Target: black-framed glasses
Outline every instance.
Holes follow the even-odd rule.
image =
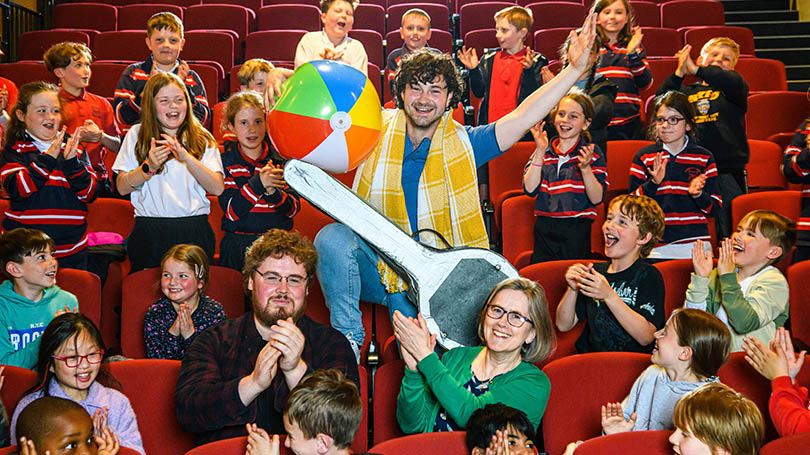
[[[672,126],[676,126],[679,122],[686,120],[682,117],[673,116],[668,118],[662,117],[656,117],[654,120],[657,125],[662,125],[665,123],[667,123]]]
[[[264,282],[272,286],[279,286],[282,282],[286,281],[288,287],[295,288],[304,286],[307,282],[307,276],[293,275],[283,276],[271,271],[261,272],[257,269],[253,270],[262,278]]]
[[[98,364],[102,362],[104,353],[104,350],[100,350],[84,355],[60,356],[51,355],[52,359],[63,361],[67,367],[72,368],[78,367],[81,364],[82,360],[86,360],[90,364]]]
[[[507,311],[499,306],[493,304],[489,304],[486,313],[487,317],[497,320],[506,315],[508,324],[516,328],[520,328],[527,322],[533,325],[533,321],[517,312]]]

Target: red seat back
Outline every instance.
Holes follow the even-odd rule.
[[[64,268],[60,268],[57,272],[57,282],[60,288],[76,296],[79,303],[80,312],[86,316],[101,330],[102,325],[101,320],[101,282],[99,277],[93,273],[83,270]]]
[[[707,42],[716,37],[728,37],[735,41],[740,47],[740,55],[749,56],[753,56],[755,52],[754,38],[752,30],[745,27],[727,26],[724,25],[720,26],[692,26],[683,28],[684,36],[684,43],[692,45],[691,57],[696,61],[703,47]]]
[[[355,7],[353,29],[373,30],[383,35],[386,33],[385,26],[385,9],[380,5],[368,3],[362,3]]]
[[[385,66],[385,58],[383,50],[383,35],[374,30],[362,29],[354,29],[349,32],[350,37],[359,41],[363,44],[368,59],[368,63],[373,63],[379,68]],[[369,77],[379,79],[379,71],[375,76],[369,72]]]
[[[502,218],[501,213],[503,202],[509,198],[523,194],[523,171],[536,147],[535,142],[518,142],[507,151],[488,163],[490,179],[489,184],[489,198],[495,209],[495,216],[496,226],[500,231],[502,224]]]
[[[404,436],[398,424],[396,415],[397,399],[404,374],[405,364],[401,359],[386,363],[377,368],[374,378],[373,423],[374,433],[373,444],[376,445],[388,440]]]
[[[772,141],[749,139],[748,143],[750,151],[750,157],[746,167],[749,191],[780,190],[787,188],[787,181],[781,169],[783,158],[783,149]]]
[[[505,221],[502,227],[502,255],[512,264],[517,266],[516,262],[521,253],[533,251],[534,241],[533,233],[536,220],[534,213],[535,198],[525,195],[520,195],[504,199],[500,212]]]
[[[130,61],[143,61],[151,54],[145,42],[146,32],[143,30],[130,30],[128,31],[109,31],[100,33],[94,40],[93,49],[93,54],[97,60]]]
[[[582,4],[564,1],[543,1],[543,2],[527,4],[526,8],[532,11],[534,21],[530,32],[532,33],[538,30],[553,28],[560,28],[564,27],[577,28],[581,26],[588,12],[587,8]]]
[[[660,5],[661,11],[661,26],[676,29],[687,26],[716,25],[725,25],[724,9],[722,2],[702,0],[677,0],[664,3]]]
[[[600,407],[606,403],[621,401],[627,394],[638,375],[650,365],[650,356],[646,354],[622,352],[606,352],[583,354],[562,358],[551,362],[543,368],[553,386],[542,423],[545,448],[548,453],[562,454],[567,444],[573,441],[589,439],[601,435]],[[583,387],[583,384],[598,384],[598,387]]]
[[[184,60],[190,60],[194,61],[205,60],[211,60],[220,64],[225,74],[229,73],[233,65],[235,54],[235,46],[233,36],[224,31],[193,30],[185,31],[185,43],[181,55]]]
[[[230,455],[245,454],[246,448],[247,436],[241,436],[212,442],[195,447],[184,454],[186,455]],[[293,452],[285,446],[286,435],[279,435],[279,455],[293,455]]]
[[[810,346],[810,301],[807,297],[810,293],[810,261],[803,261],[788,267],[787,276],[790,291],[789,302],[790,317],[793,337],[802,341],[806,346]],[[810,372],[810,368],[806,364],[804,370]],[[810,384],[802,384],[806,387]]]
[[[459,36],[464,37],[465,44],[467,41],[467,34],[472,31],[483,29],[493,29],[492,36],[494,39],[494,27],[495,23],[494,16],[496,12],[515,4],[501,1],[483,1],[464,4],[459,4],[458,8],[460,16],[460,31]],[[481,55],[480,49],[477,49],[479,57]],[[488,47],[497,47],[497,43],[495,46]]]
[[[19,87],[29,82],[38,81],[43,81],[55,84],[59,82],[53,73],[49,72],[41,62],[16,62],[14,63],[4,63],[0,64],[0,75],[9,80]]]
[[[629,1],[635,20],[635,24],[642,27],[661,27],[660,10],[658,4],[648,1],[637,1]]]
[[[791,92],[779,91],[753,94],[748,97],[748,110],[746,116],[746,131],[748,139],[757,139],[764,140],[776,133],[791,132],[807,118],[810,113],[810,102],[804,92]]]
[[[92,75],[88,90],[90,92],[100,96],[109,98],[114,96],[114,92],[121,75],[128,65],[124,63],[100,62],[95,62],[91,64]]]
[[[653,143],[652,141],[638,140],[623,140],[621,141],[607,141],[607,148],[606,157],[610,186],[605,201],[609,203],[610,200],[617,195],[627,193],[629,188],[629,183],[630,167],[634,158],[636,153],[642,148]]]
[[[135,358],[146,358],[146,352],[143,335],[143,326],[144,316],[148,308],[157,300],[163,296],[159,288],[160,268],[152,268],[133,273],[124,278],[123,283],[121,321],[121,345],[123,354],[128,357]],[[206,295],[221,303],[228,318],[237,317],[244,313],[244,301],[243,282],[241,273],[231,269],[215,266],[210,266],[210,281],[206,289]]]
[[[170,4],[146,3],[141,4],[134,4],[118,6],[118,21],[117,30],[145,30],[149,19],[155,14],[162,12],[169,12],[176,15],[182,22],[183,18],[183,7]]]
[[[18,51],[17,60],[32,60],[39,61],[43,60],[43,55],[52,45],[64,42],[75,42],[84,44],[90,48],[90,38],[88,34],[84,32],[76,30],[37,30],[21,34],[18,38]]]
[[[138,418],[138,428],[142,437],[145,452],[151,455],[175,455],[184,453],[194,446],[192,435],[181,428],[177,420],[175,407],[174,392],[180,370],[181,362],[176,360],[154,359],[143,359],[114,362],[109,364],[109,372],[121,384],[122,390],[129,400],[133,410]]]
[[[784,63],[778,60],[759,58],[740,58],[735,69],[746,81],[749,87],[749,93],[767,91],[788,91],[787,85],[786,72]],[[749,103],[749,113],[751,108]]]
[[[629,453],[635,453],[649,455],[672,455],[672,444],[667,441],[672,431],[632,431],[602,436],[584,441],[575,451],[575,455],[625,455]]]
[[[8,416],[12,416],[18,403],[27,391],[37,385],[37,373],[29,369],[6,365],[3,372],[4,380],[2,389],[0,389],[0,396]]]
[[[321,29],[320,9],[312,5],[290,4],[283,4],[281,5],[270,5],[262,7],[258,12],[257,23],[257,30],[263,30],[286,29],[290,28],[311,31],[316,31]]]
[[[757,209],[771,210],[780,214],[798,223],[801,206],[801,191],[785,190],[783,191],[765,191],[746,194],[736,197],[732,202],[732,226],[736,227],[745,214]]]
[[[642,27],[642,31],[644,35],[643,46],[648,57],[671,57],[683,47],[683,41],[681,33],[675,29],[656,27]],[[657,86],[664,81],[656,81],[653,85]]]
[[[245,59],[262,58],[275,61],[279,60],[286,61],[294,61],[297,45],[301,38],[306,32],[305,30],[273,30],[271,31],[260,31],[251,33],[246,40],[245,49]]]
[[[87,29],[102,31],[111,31],[116,30],[117,18],[117,10],[115,6],[99,3],[86,2],[88,3],[67,3],[54,5],[52,15],[52,28],[64,28]]]
[[[539,52],[545,56],[549,61],[559,59],[560,57],[560,48],[565,42],[570,32],[574,28],[568,27],[554,28],[539,30],[534,33],[533,41],[534,45],[534,51]]]
[[[187,7],[184,19],[184,25],[187,30],[197,30],[220,29],[232,30],[238,34],[239,41],[235,48],[241,50],[249,33],[250,16],[249,9],[243,6],[231,4],[204,4]]]
[[[370,453],[378,453],[386,455],[411,455],[415,454],[428,455],[468,455],[469,451],[468,452],[465,440],[466,436],[466,432],[462,431],[447,432],[416,434],[402,437],[386,441],[376,445],[370,449]]]
[[[764,445],[760,451],[760,455],[805,455],[810,445],[810,433],[800,434],[776,439]]]
[[[654,264],[660,271],[664,280],[665,288],[665,315],[667,320],[675,309],[683,307],[685,299],[685,293],[691,279],[691,274],[693,270],[693,265],[691,259],[678,259],[665,261]]]

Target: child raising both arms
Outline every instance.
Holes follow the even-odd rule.
[[[658,260],[671,259],[687,259],[691,257],[692,245],[696,240],[709,241],[708,218],[718,213],[722,203],[716,184],[717,170],[712,153],[697,144],[693,138],[696,127],[694,111],[685,94],[675,91],[670,91],[655,98],[654,109],[655,115],[650,127],[650,136],[656,139],[656,143],[642,148],[636,154],[630,169],[629,191],[651,197],[660,205],[665,214],[666,228],[660,243],[651,252],[649,258]]]
[[[586,321],[583,331],[575,345],[579,353],[609,351],[652,352],[655,332],[665,326],[664,301],[664,282],[659,270],[644,260],[663,233],[664,227],[664,215],[657,203],[646,196],[621,195],[611,201],[602,229],[605,237],[605,256],[609,259],[608,263],[587,264],[581,263],[572,265],[566,272],[565,277],[568,287],[557,308],[556,323],[558,330],[565,332],[571,330],[580,321]]]
[[[208,327],[226,320],[225,312],[221,304],[205,295],[205,288],[209,281],[209,265],[205,252],[196,245],[179,244],[173,247],[164,255],[161,265],[160,287],[164,296],[148,308],[144,320],[144,338],[148,357],[181,360],[187,348],[199,333]]]
[[[203,248],[212,262],[215,249],[215,237],[208,220],[210,204],[205,192],[218,195],[224,191],[223,172],[220,154],[213,137],[201,125],[192,112],[189,94],[181,80],[173,74],[161,72],[150,77],[143,91],[142,102],[141,123],[133,126],[126,135],[112,168],[117,172],[117,188],[123,195],[130,194],[135,213],[135,224],[128,239],[127,250],[133,271],[159,266],[163,254],[174,245],[182,243],[195,244]]]
[[[300,202],[297,194],[285,185],[283,178],[283,166],[285,161],[272,146],[266,132],[264,107],[260,96],[252,92],[242,92],[234,95],[228,100],[225,115],[228,129],[235,134],[237,140],[226,140],[221,158],[225,175],[224,183],[225,189],[218,199],[223,211],[222,229],[225,233],[220,245],[220,265],[241,271],[244,264],[244,253],[249,246],[264,233],[273,228],[289,230],[293,227],[293,216],[300,210]]]
[[[18,435],[15,431],[20,414],[34,401],[44,396],[51,396],[72,400],[93,416],[94,426],[99,430],[107,426],[119,437],[121,445],[145,454],[135,415],[128,398],[118,391],[100,384],[99,380],[115,381],[101,365],[104,358],[105,346],[98,329],[87,317],[77,313],[65,313],[53,319],[42,335],[36,368],[38,375],[37,385],[22,398],[16,408],[12,420],[11,439],[16,440]]]
[[[56,86],[43,82],[32,82],[21,86],[6,134],[0,176],[3,187],[10,197],[10,208],[5,214],[3,228],[7,231],[17,228],[37,229],[46,233],[54,240],[55,246],[54,256],[59,260],[61,267],[87,269],[87,245],[86,228],[87,204],[95,199],[97,186],[96,175],[83,153],[78,151],[79,141],[85,127],[78,127],[72,136],[67,135],[66,128],[62,124],[61,103]]]
[[[590,136],[587,130],[594,115],[594,106],[589,97],[578,90],[572,90],[558,104],[551,114],[558,137],[549,143],[547,135],[542,124],[531,129],[537,147],[524,171],[523,186],[527,195],[537,197],[535,207],[534,249],[532,263],[563,259],[585,259],[591,256],[590,238],[592,221],[596,216],[596,205],[601,204],[607,185],[607,168],[603,153],[596,145],[589,143]]]
[[[620,403],[608,403],[602,407],[602,427],[605,434],[629,431],[658,430],[673,430],[672,414],[676,404],[683,395],[709,382],[718,382],[717,372],[727,359],[731,350],[731,336],[728,329],[717,317],[695,309],[676,309],[665,326],[655,334],[656,341],[651,358],[652,364],[636,380],[628,396]]]
[[[724,239],[719,250],[717,268],[713,269],[713,259],[711,249],[705,250],[701,240],[694,243],[692,255],[694,272],[686,292],[685,307],[701,309],[717,315],[731,329],[733,350],[740,352],[744,335],[753,336],[767,344],[772,340],[777,329],[783,326],[789,315],[788,304],[789,289],[787,281],[781,272],[773,265],[790,251],[796,240],[796,226],[791,220],[779,214],[765,210],[755,210],[745,215],[738,225],[737,230],[730,238]]]

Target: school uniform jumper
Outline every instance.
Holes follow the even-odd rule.
[[[614,44],[603,43],[600,49],[600,55],[597,67],[597,73],[606,77],[619,88],[615,100],[613,118],[608,127],[608,140],[639,139],[642,134],[642,121],[640,117],[642,102],[639,91],[649,87],[653,80],[652,74],[646,59],[646,52],[641,44],[633,53],[627,54],[628,39]]]
[[[534,250],[531,263],[536,263],[550,260],[590,258],[591,254],[590,237],[591,225],[597,214],[595,204],[591,203],[586,193],[578,158],[581,148],[588,145],[582,137],[572,149],[563,154],[559,149],[559,139],[554,138],[549,145],[544,155],[541,181],[535,190],[530,192],[524,190],[529,196],[536,197],[534,213],[537,218],[534,230]],[[608,186],[606,160],[600,149],[595,145],[591,167],[595,177],[602,187],[603,195]],[[525,168],[524,173],[528,171],[532,165],[531,158]]]

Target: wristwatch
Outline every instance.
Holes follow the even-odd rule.
[[[155,171],[151,170],[151,169],[147,162],[146,161],[142,164],[141,168],[142,172],[146,175],[150,177],[155,175],[156,173]]]

